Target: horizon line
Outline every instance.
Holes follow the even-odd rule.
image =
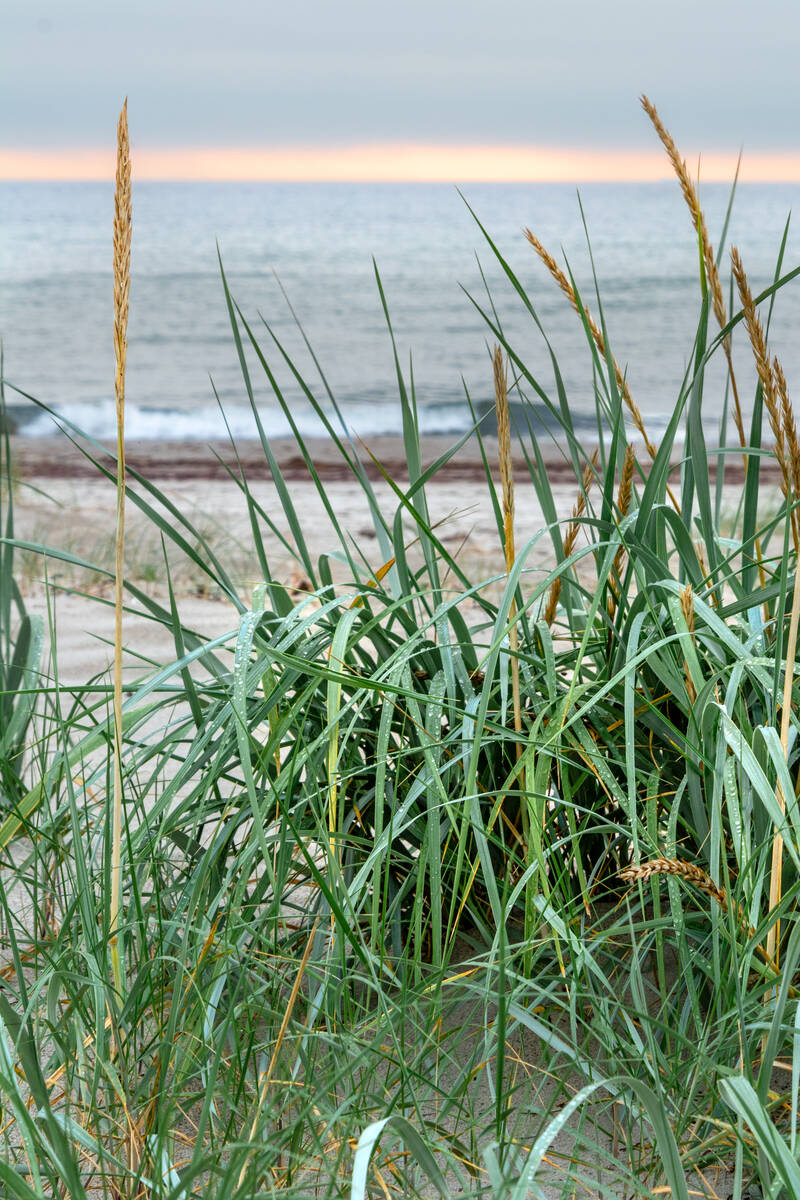
[[[354,144],[338,147],[303,146],[283,148],[165,147],[132,147],[134,180],[173,182],[518,182],[522,183],[659,182],[672,177],[671,167],[662,150],[549,147],[516,144],[502,145],[427,144],[400,142]],[[110,148],[0,149],[0,181],[73,182],[114,181],[115,150]],[[800,182],[800,151],[774,151],[743,155],[738,179],[742,182]],[[725,150],[686,156],[693,174],[699,169],[701,182],[733,182],[739,155]]]

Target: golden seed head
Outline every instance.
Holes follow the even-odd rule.
[[[691,584],[688,585],[680,590],[680,600],[682,613],[688,629],[690,633],[694,633],[695,621],[693,594]]]
[[[725,890],[717,885],[708,873],[698,866],[681,860],[660,857],[640,864],[632,864],[619,872],[621,878],[627,882],[646,880],[658,875],[670,875],[683,878],[717,901],[723,909],[727,907],[727,899]]]
[[[778,358],[773,356],[772,363],[772,370],[781,410],[784,454],[785,453],[795,501],[800,499],[800,447],[793,408],[788,392],[788,387],[784,372]]]
[[[575,311],[579,313],[579,307],[573,286],[554,258],[530,230],[526,228],[523,233],[532,246],[542,262],[567,298]]]
[[[552,626],[557,612],[558,603],[561,591],[561,577],[560,575],[552,582],[548,596],[548,601],[543,614],[543,619],[548,626]]]
[[[680,155],[673,139],[663,124],[655,106],[645,95],[641,95],[641,103],[664,147],[671,162],[700,238],[708,286],[711,294],[714,312],[721,329],[727,324],[727,316],[723,293],[712,245],[708,233],[705,219],[694,184],[689,173],[686,162]]]
[[[732,269],[737,286],[759,378],[761,382],[769,417],[777,438],[780,428],[780,420],[775,400],[771,369],[768,359],[763,327],[756,310],[748,280],[738,249],[734,246],[731,250]]]
[[[636,459],[633,447],[629,443],[626,446],[617,498],[617,504],[620,521],[626,516],[631,502],[633,486],[633,477]],[[621,543],[615,554],[608,581],[611,594],[608,600],[607,609],[609,616],[613,618],[617,605],[619,593],[618,585],[622,564],[626,551],[625,546]]]
[[[626,447],[620,479],[617,501],[617,505],[621,519],[626,516],[631,503],[635,460],[635,451],[629,443]]]
[[[117,135],[117,161],[113,227],[114,341],[117,370],[116,394],[118,408],[124,401],[124,373],[127,344],[126,340],[129,309],[132,218],[131,173],[126,100],[120,113]]]
[[[565,559],[570,557],[574,550],[580,528],[580,520],[585,509],[586,498],[594,481],[599,457],[599,451],[596,447],[584,469],[581,488],[576,499],[571,518],[563,543],[563,551]],[[555,618],[562,585],[562,578],[560,574],[551,585],[543,618],[548,625],[552,625]]]
[[[515,556],[514,533],[514,492],[510,424],[506,372],[501,347],[496,344],[493,359],[495,396],[498,437],[498,449],[503,499],[505,553],[507,570],[511,569]]]
[[[673,138],[662,123],[655,105],[643,94],[640,101],[664,147],[671,162],[688,207],[695,216],[698,207],[695,190],[685,160],[681,158]]]
[[[554,258],[530,230],[525,229],[525,236],[576,312],[580,314],[581,308],[573,286]],[[645,429],[641,412],[633,399],[627,382],[617,362],[612,355],[612,362],[615,379],[618,389],[630,413],[634,424],[644,442],[650,457],[654,460],[657,452]],[[605,360],[606,354],[606,346],[603,334],[587,308],[583,305],[583,312],[590,334],[600,356]]]

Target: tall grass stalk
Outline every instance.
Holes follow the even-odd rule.
[[[114,742],[113,769],[113,807],[111,845],[111,881],[109,927],[109,943],[114,980],[120,1002],[123,997],[123,977],[119,944],[122,873],[121,850],[123,833],[122,734],[122,684],[126,470],[125,465],[125,384],[130,286],[130,267],[132,226],[131,171],[126,98],[119,117],[117,133],[117,160],[114,211],[113,244],[115,387],[117,442],[115,569],[115,616],[113,684]]]
[[[747,440],[736,378],[733,365],[731,334],[727,331],[728,316],[715,255],[696,187],[692,180],[685,160],[681,155],[671,135],[664,125],[655,106],[646,95],[641,95],[640,101],[663,145],[668,155],[693,221],[696,225],[707,283],[711,293],[713,310],[720,329],[723,330],[723,346],[733,398],[734,421],[741,447],[746,448]],[[745,468],[748,459],[745,455]]]
[[[782,749],[788,764],[789,758],[789,741],[791,721],[793,710],[793,690],[795,674],[798,632],[800,621],[800,559],[796,556],[794,570],[794,581],[784,667],[784,683],[781,708],[780,740]],[[781,902],[784,849],[783,828],[776,827],[773,838],[771,861],[769,907],[771,914]],[[777,919],[767,934],[766,953],[771,958],[776,956],[780,933],[780,923]],[[795,795],[784,796],[784,787],[779,776],[776,791],[776,797],[781,817],[785,817],[787,801],[795,803]]]
[[[502,350],[499,345],[495,347],[493,359],[495,399],[498,436],[498,448],[502,490],[504,555],[507,575],[511,574],[516,555],[514,527],[514,484],[507,379]],[[513,711],[515,732],[521,735],[522,727],[519,676],[518,645],[518,631],[516,623],[517,603],[513,595],[509,610],[509,649],[511,660]],[[517,759],[521,753],[521,743],[517,742]]]
[[[781,709],[780,742],[784,756],[788,762],[790,728],[793,706],[792,699],[800,606],[800,522],[796,505],[800,497],[800,453],[794,417],[784,374],[777,359],[770,360],[763,325],[756,310],[746,273],[738,249],[734,246],[731,252],[733,271],[742,305],[743,313],[761,390],[775,441],[775,454],[781,473],[781,488],[785,498],[795,554],[794,581],[784,664],[784,681]],[[787,798],[780,775],[776,783],[776,800],[781,822],[775,826],[772,843],[769,900],[770,915],[781,902],[784,846],[783,829]],[[767,933],[766,952],[770,959],[778,953],[780,923],[776,919]]]
[[[256,1138],[268,1092],[272,1082],[284,1038],[294,1011],[319,924],[317,916],[310,930],[285,1009],[268,1066],[259,1078],[259,1088],[258,1099],[249,1133],[249,1140],[252,1144]],[[240,1187],[244,1184],[249,1162],[244,1158],[238,1182]]]

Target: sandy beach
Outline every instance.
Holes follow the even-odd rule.
[[[114,613],[109,603],[115,518],[114,483],[65,438],[16,438],[12,442],[15,530],[17,538],[57,549],[97,565],[94,571],[30,553],[20,554],[16,570],[30,611],[55,612],[55,651],[62,682],[79,682],[108,668]],[[261,578],[244,495],[236,479],[242,471],[254,498],[276,527],[273,533],[262,521],[262,534],[272,574],[290,587],[303,587],[304,572],[290,551],[294,542],[261,446],[251,441],[238,446],[238,460],[228,444],[133,442],[128,447],[129,479],[140,492],[136,473],[153,482],[204,537],[230,575],[245,603]],[[472,580],[489,579],[503,570],[499,538],[483,465],[476,443],[469,443],[427,484],[428,503],[438,536]],[[331,442],[310,442],[314,467],[343,531],[374,571],[383,563],[366,501]],[[276,440],[271,446],[301,520],[311,560],[340,548],[318,489],[293,440]],[[211,637],[236,628],[236,608],[196,566],[170,548],[170,571],[185,624]],[[166,602],[166,572],[160,538],[150,521],[129,501],[126,536],[127,575],[150,596]],[[383,436],[359,451],[382,511],[392,518],[399,504],[382,472],[403,485],[409,477],[402,440]],[[137,612],[134,603],[125,621],[129,671],[169,659],[175,652],[168,630]],[[543,529],[544,520],[525,461],[516,460],[516,541],[518,552]],[[559,517],[568,519],[577,496],[573,468],[559,447],[550,446],[546,466]],[[552,564],[552,546],[545,532],[528,552],[530,579]],[[744,478],[740,459],[730,459],[725,475],[732,505]],[[452,445],[447,438],[428,438],[423,445],[423,463],[432,463]],[[485,447],[493,470],[497,459],[496,440],[488,439]],[[93,449],[108,471],[115,470],[112,459]]]
[[[29,610],[43,612],[54,605],[59,676],[65,682],[78,682],[107,668],[113,631],[109,570],[113,563],[115,495],[112,481],[65,439],[15,439],[12,446],[15,531],[19,539],[55,548],[98,565],[102,570],[85,569],[30,553],[21,554],[18,573]],[[136,487],[136,472],[153,482],[208,541],[246,601],[260,577],[244,495],[230,473],[244,472],[253,496],[291,546],[293,540],[260,444],[242,444],[238,463],[229,446],[142,442],[128,448],[129,481]],[[439,538],[472,578],[489,578],[503,569],[500,545],[484,469],[476,448],[468,445],[430,482],[426,495]],[[332,443],[312,443],[315,468],[342,529],[375,571],[382,561],[366,501]],[[272,448],[299,512],[311,560],[340,548],[321,497],[294,442],[276,441]],[[169,549],[171,571],[185,624],[213,637],[237,626],[236,610],[195,566]],[[127,506],[126,555],[128,575],[150,595],[163,601],[167,595],[165,566],[159,534],[131,501]],[[392,518],[399,502],[382,475],[382,470],[402,485],[409,477],[401,440],[378,437],[369,446],[380,467],[359,449],[382,510]],[[130,669],[175,654],[168,630],[133,611],[125,621]],[[516,542],[519,549],[543,527],[542,513],[522,459],[518,463]],[[262,528],[272,573],[289,586],[303,586],[303,570],[275,532]],[[576,499],[572,467],[555,453],[547,467],[561,516],[568,516]],[[434,462],[451,444],[446,438],[431,438],[424,445],[424,462]],[[530,567],[544,566],[552,551],[545,535],[531,552]],[[496,462],[496,443],[489,442],[486,449]]]

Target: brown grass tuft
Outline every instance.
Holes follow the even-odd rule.
[[[597,448],[592,454],[590,461],[586,465],[583,475],[581,489],[578,494],[564,541],[563,546],[564,559],[568,559],[574,550],[580,528],[581,518],[585,510],[586,500],[594,480],[599,455]],[[561,592],[562,576],[558,575],[551,585],[543,618],[546,623],[551,626],[554,621]]]

